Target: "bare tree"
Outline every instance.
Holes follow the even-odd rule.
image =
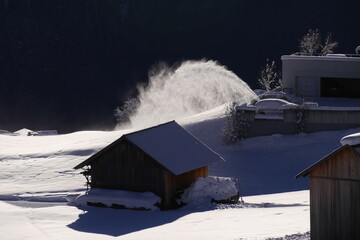
[[[282,82],[280,77],[280,73],[276,71],[276,68],[275,61],[272,61],[270,64],[268,58],[266,64],[263,68],[262,68],[257,79],[258,83],[263,90],[269,91],[277,87],[282,87]]]
[[[329,54],[333,53],[334,49],[338,46],[338,42],[332,40],[332,34],[330,33],[328,33],[327,37],[326,37],[324,45],[323,44],[321,55],[326,56],[328,54]]]
[[[299,48],[299,54],[302,55],[312,56],[316,55],[320,55],[325,56],[325,55],[333,53],[333,50],[338,46],[338,42],[332,40],[332,34],[328,33],[326,38],[324,44],[322,44],[322,39],[321,34],[318,29],[312,30],[314,29],[309,29],[308,33],[304,35],[300,41]]]
[[[308,33],[304,35],[302,39],[301,38],[299,48],[301,56],[302,55],[306,55],[313,56],[318,50],[322,48],[321,41],[321,35],[318,30],[319,29],[312,30],[314,29],[309,29]]]

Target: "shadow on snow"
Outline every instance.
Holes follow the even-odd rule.
[[[68,225],[68,227],[77,231],[92,233],[103,234],[113,236],[119,236],[167,224],[194,212],[189,210],[185,210],[153,211],[122,210],[109,208],[89,207],[80,208],[85,212],[81,213],[78,219],[74,222]]]

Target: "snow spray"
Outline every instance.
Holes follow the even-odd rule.
[[[202,61],[186,61],[181,63],[177,68],[161,67],[149,72],[149,83],[146,87],[138,86],[139,93],[138,97],[140,104],[134,113],[130,118],[131,127],[137,128],[155,125],[172,120],[176,120],[207,111],[224,104],[235,100],[241,104],[250,103],[252,100],[257,98],[256,94],[250,89],[248,85],[235,74],[214,61],[200,60]]]

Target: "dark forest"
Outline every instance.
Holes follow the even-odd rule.
[[[278,0],[271,1],[263,0],[151,0],[4,0],[0,6],[0,129],[13,131],[26,127],[34,130],[49,129],[56,129],[61,133],[90,129],[111,130],[114,126],[113,110],[127,99],[136,96],[136,84],[147,82],[148,69],[163,61],[171,66],[184,60],[212,59],[217,61],[235,73],[252,87],[256,88],[256,77],[260,68],[268,59],[275,60],[281,70],[280,56],[296,52],[301,37],[311,28],[317,28],[323,33],[332,32],[335,40],[340,43],[335,52],[346,53],[353,53],[356,46],[360,44],[360,1],[322,0],[304,0],[300,1]]]

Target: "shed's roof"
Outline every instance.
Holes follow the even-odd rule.
[[[324,157],[320,160],[307,168],[295,176],[295,178],[305,177],[315,168],[326,161],[331,157],[339,152],[344,150],[345,148],[349,148],[355,151],[359,154],[360,154],[360,146],[358,145],[354,146],[348,145],[344,145],[340,147]]]
[[[215,162],[224,161],[221,156],[212,150],[207,146],[184,129],[174,121],[156,126],[131,133],[123,135],[122,137],[88,159],[76,166],[75,169],[83,167],[90,164],[92,160],[103,153],[108,148],[116,144],[122,139],[124,138],[131,142],[141,149],[147,154],[167,169],[176,175],[177,175],[205,166]]]

